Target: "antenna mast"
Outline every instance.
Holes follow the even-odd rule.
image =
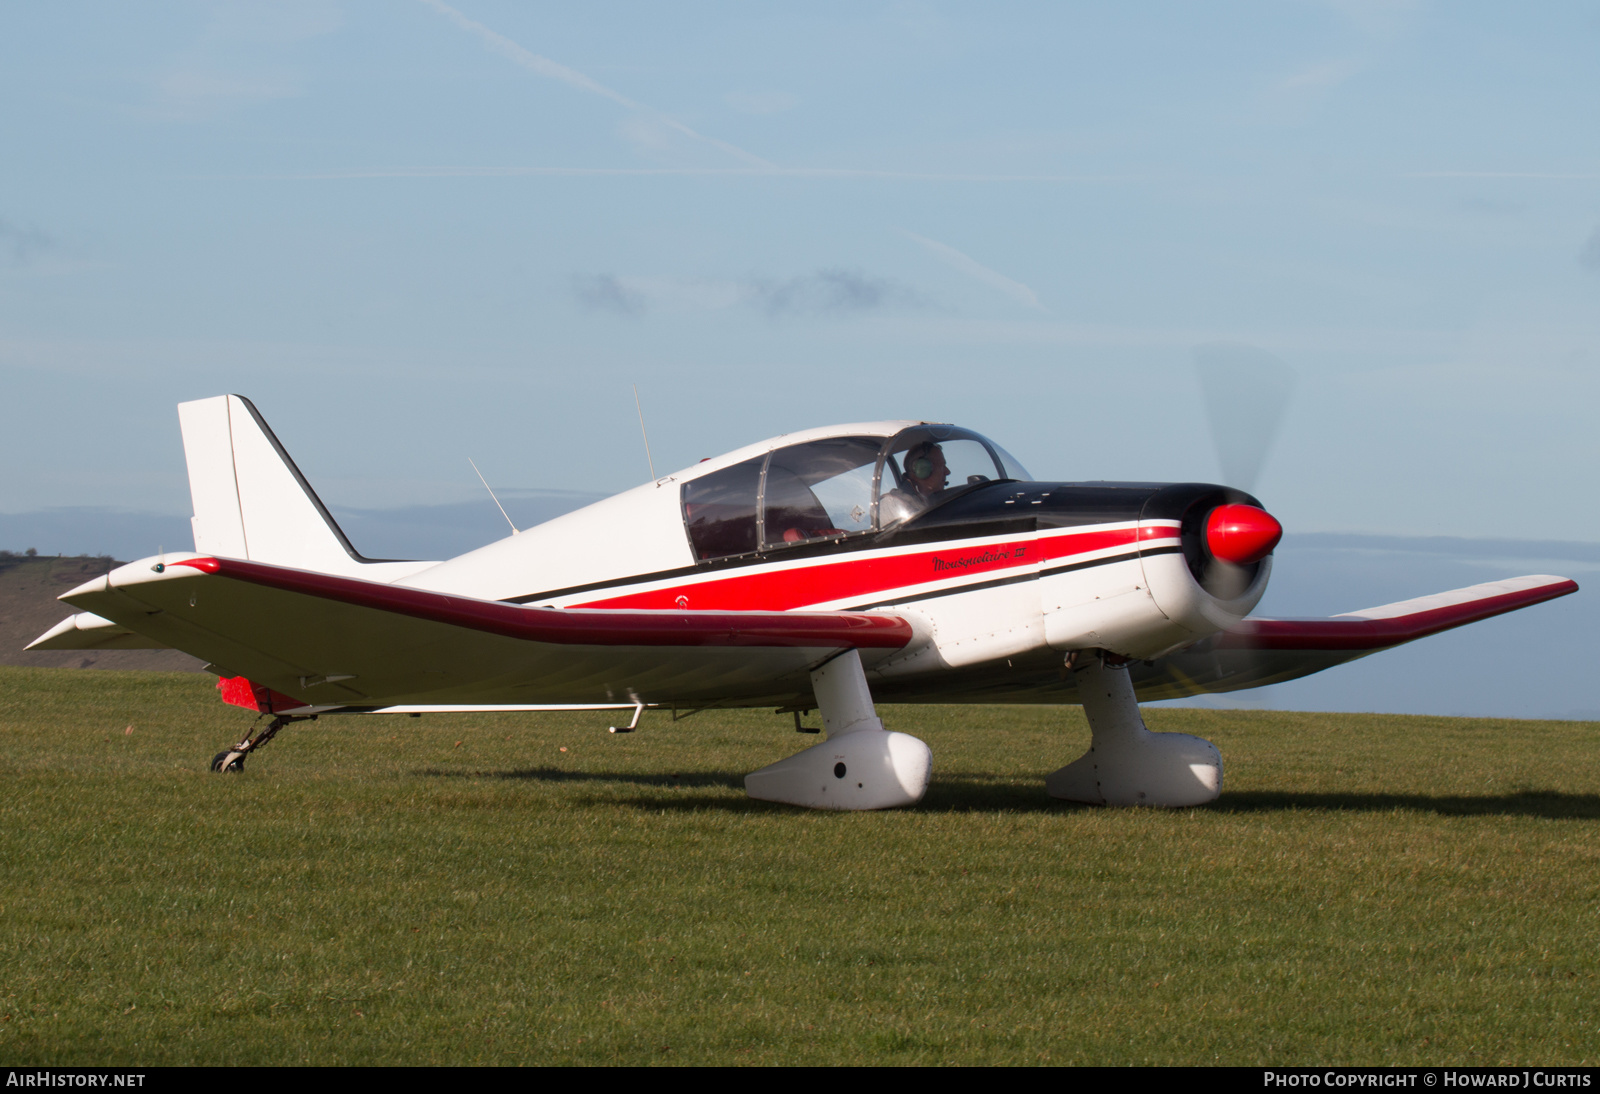
[[[521,534],[506,512],[491,488],[469,455],[469,463],[482,482],[511,528],[514,535]]]
[[[648,442],[648,436],[646,431],[636,384],[632,385],[642,434],[647,455],[647,460],[652,481],[657,481],[653,466],[653,460]]]

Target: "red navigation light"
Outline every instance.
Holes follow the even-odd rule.
[[[1217,507],[1208,515],[1205,528],[1205,544],[1214,557],[1239,566],[1256,562],[1272,553],[1282,537],[1283,529],[1277,520],[1259,507],[1241,504],[1228,504]]]

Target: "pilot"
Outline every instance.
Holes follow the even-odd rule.
[[[884,527],[906,520],[927,508],[948,485],[949,471],[941,446],[931,441],[921,441],[909,448],[903,458],[904,471],[900,487],[882,496],[879,505],[879,524]]]

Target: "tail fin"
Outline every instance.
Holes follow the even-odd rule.
[[[196,552],[263,562],[319,572],[372,576],[362,568],[379,560],[365,558],[356,551],[254,406],[240,395],[226,395],[178,405],[194,513],[192,524]]]

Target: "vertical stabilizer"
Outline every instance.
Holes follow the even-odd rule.
[[[375,577],[364,568],[374,561],[359,556],[254,406],[240,395],[227,395],[178,405],[194,512],[192,523],[196,552],[323,572]]]

